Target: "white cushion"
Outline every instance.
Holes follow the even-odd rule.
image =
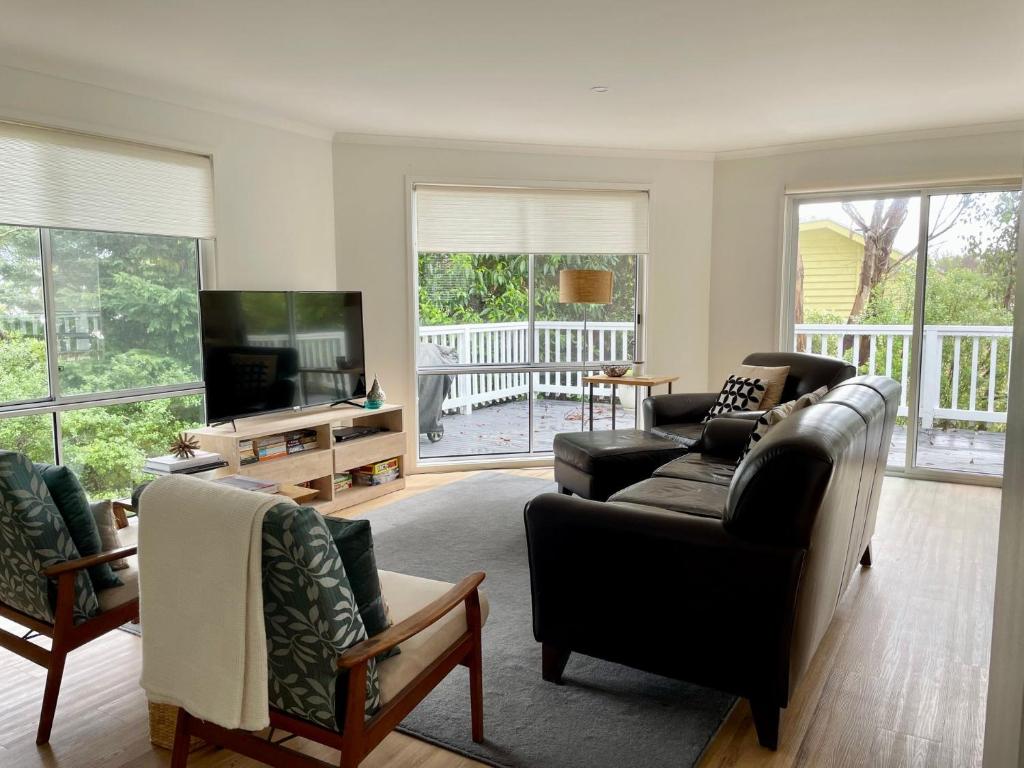
[[[437,622],[400,645],[401,653],[382,662],[378,665],[382,704],[390,701],[421,672],[453,645],[467,629],[465,606],[463,602]],[[381,570],[379,574],[383,595],[390,609],[390,619],[397,624],[441,596],[451,588],[452,584]],[[489,604],[485,594],[480,591],[482,622],[486,622],[489,612]]]

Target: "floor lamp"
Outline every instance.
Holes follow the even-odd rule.
[[[604,270],[564,269],[559,272],[559,303],[564,304],[582,304],[584,319],[583,335],[584,339],[584,363],[589,362],[590,357],[589,340],[587,330],[588,306],[592,304],[608,305],[612,302],[613,272]],[[585,424],[585,386],[581,377],[581,432]]]

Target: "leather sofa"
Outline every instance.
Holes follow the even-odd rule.
[[[688,449],[700,438],[703,427],[702,420],[717,399],[719,392],[708,393],[682,393],[658,395],[646,398],[643,403],[644,428],[656,436],[671,440]],[[825,386],[831,388],[855,375],[856,369],[844,360],[813,354],[790,352],[762,352],[749,354],[742,362],[746,365],[771,367],[786,366],[790,368],[779,402],[787,402]],[[757,418],[762,411],[745,412],[745,418]]]
[[[530,562],[534,636],[542,645],[543,679],[558,683],[573,651],[749,698],[760,744],[776,749],[780,716],[816,651],[858,563],[869,566],[871,538],[900,391],[899,383],[885,377],[863,376],[839,383],[821,402],[797,412],[770,429],[739,465],[735,465],[754,423],[743,419],[713,419],[692,451],[658,468],[653,476],[615,493],[607,503],[549,493],[527,503],[525,517]]]

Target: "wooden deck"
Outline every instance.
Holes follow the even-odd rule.
[[[474,409],[471,414],[448,414],[441,420],[446,433],[438,443],[430,443],[425,435],[420,435],[420,457],[429,459],[526,453],[530,450],[528,428],[528,401],[518,400]],[[921,431],[917,464],[923,468],[998,476],[1002,474],[1005,434],[961,429],[931,429]],[[550,452],[555,433],[581,430],[581,407],[578,402],[542,399],[534,401],[534,452]],[[899,425],[894,432],[890,453],[890,464],[903,467],[906,448],[906,428]],[[611,429],[611,407],[608,403],[595,404],[594,429]],[[619,404],[616,411],[616,428],[634,427],[634,411]]]

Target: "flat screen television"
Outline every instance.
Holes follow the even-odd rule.
[[[200,306],[207,423],[218,423],[269,412],[334,403],[365,396],[366,390],[361,292],[200,291]]]

